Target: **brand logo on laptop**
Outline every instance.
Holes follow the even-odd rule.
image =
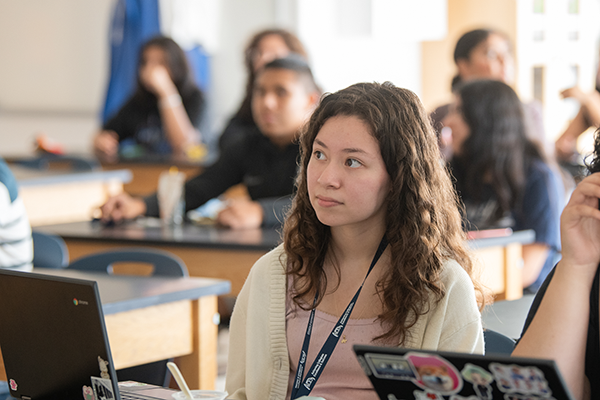
[[[76,298],[73,299],[73,303],[75,306],[82,305],[88,305],[88,302],[83,300],[80,300]]]

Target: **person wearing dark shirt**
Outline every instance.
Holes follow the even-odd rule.
[[[200,139],[199,127],[204,103],[203,94],[195,84],[184,52],[172,39],[164,37],[156,37],[145,43],[141,50],[138,74],[138,83],[136,92],[115,115],[108,120],[94,139],[94,150],[97,157],[106,162],[115,162],[119,153],[124,157],[151,154],[164,154],[183,155],[189,147],[198,143]]]
[[[308,64],[302,57],[290,56],[282,59],[277,59],[267,64],[258,72],[253,93],[252,110],[258,128],[241,141],[227,149],[216,163],[185,184],[185,196],[186,210],[190,210],[219,195],[232,186],[242,182],[246,185],[251,200],[235,200],[219,213],[217,220],[220,224],[234,228],[248,228],[280,222],[286,206],[291,204],[297,165],[298,147],[294,140],[319,100],[320,94]],[[104,221],[134,218],[140,215],[158,216],[158,202],[156,194],[143,199],[121,194],[110,199],[101,208]]]
[[[528,316],[520,339],[513,353],[514,356],[542,358],[555,360],[574,398],[579,399],[596,399],[600,397],[600,382],[597,378],[600,374],[600,330],[599,326],[600,276],[599,270],[600,256],[600,210],[598,209],[600,197],[600,130],[596,131],[593,159],[588,167],[591,174],[579,183],[573,193],[561,216],[561,228],[562,258],[549,275],[536,295]]]
[[[524,119],[521,103],[513,89],[504,83],[496,80],[480,80],[467,82],[458,89],[454,103],[443,123],[452,129],[452,147],[454,155],[449,165],[455,178],[455,186],[465,206],[465,217],[468,230],[510,227],[514,230],[534,229],[536,235],[535,242],[523,246],[523,285],[526,292],[535,293],[557,260],[560,251],[559,218],[564,202],[565,191],[559,175],[545,160],[542,150],[526,137]]]

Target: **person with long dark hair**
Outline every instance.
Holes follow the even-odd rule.
[[[247,74],[247,80],[245,93],[241,105],[234,115],[229,121],[219,139],[219,148],[222,153],[227,147],[241,140],[250,132],[256,128],[256,124],[252,112],[252,100],[257,71],[263,66],[274,59],[285,57],[292,53],[296,54],[307,59],[307,53],[304,47],[298,38],[293,34],[285,29],[277,28],[270,28],[258,32],[252,36],[244,51],[244,63]]]
[[[452,129],[452,148],[454,155],[449,165],[455,178],[455,186],[465,205],[468,229],[479,229],[509,227],[515,230],[534,229],[536,236],[534,243],[523,246],[523,284],[526,291],[535,292],[556,261],[560,249],[559,232],[559,217],[564,201],[564,189],[559,176],[544,159],[542,150],[526,137],[522,105],[515,92],[507,84],[494,80],[470,81],[457,89],[455,102],[443,123]]]
[[[226,385],[231,399],[298,398],[308,394],[329,399],[376,399],[377,395],[354,357],[351,345],[358,343],[483,353],[483,336],[478,303],[482,306],[486,297],[474,274],[472,261],[466,245],[457,198],[448,174],[440,162],[436,138],[424,108],[414,93],[391,84],[361,83],[323,97],[300,138],[301,160],[296,184],[297,192],[283,229],[284,243],[260,259],[253,267],[237,299],[230,325],[230,346]],[[316,379],[313,374],[316,370],[323,371]]]
[[[196,176],[186,182],[184,189],[185,210],[189,211],[220,195],[232,186],[243,183],[248,191],[249,198],[234,199],[218,213],[216,220],[219,224],[236,229],[257,228],[261,226],[280,226],[284,213],[289,207],[293,195],[299,149],[297,139],[302,127],[318,103],[321,93],[309,66],[303,58],[291,56],[271,61],[258,70],[252,102],[254,117],[258,127],[249,133],[239,142],[226,149],[215,163]],[[124,192],[110,198],[101,208],[103,221],[119,222],[125,219],[132,219],[141,215],[159,216],[159,201],[157,193],[144,198],[132,197]]]
[[[140,52],[137,87],[135,93],[116,114],[108,120],[94,139],[94,149],[97,156],[103,161],[117,161],[119,152],[125,156],[152,154],[164,154],[183,155],[189,146],[198,144],[200,140],[199,128],[204,101],[203,94],[195,83],[184,52],[172,39],[160,36],[152,39],[145,43]]]
[[[600,212],[598,208],[600,199],[600,130],[596,130],[594,148],[591,162],[588,166],[589,175],[578,184],[573,193],[561,216],[562,259],[554,268],[536,295],[525,324],[521,338],[513,352],[514,356],[543,358],[555,360],[574,398],[579,399],[597,399],[600,395],[600,347],[599,303],[600,281]]]

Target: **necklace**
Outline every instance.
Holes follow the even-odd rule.
[[[369,308],[369,304],[367,303],[366,305],[365,303],[361,309],[360,313],[355,316],[355,318],[351,318],[357,320],[361,318],[367,308]],[[343,344],[347,343],[348,339],[347,341],[346,333],[342,333],[342,336],[340,340],[340,343]],[[337,300],[336,302],[335,300],[336,308],[337,308],[338,304]]]

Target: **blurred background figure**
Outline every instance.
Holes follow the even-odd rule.
[[[303,45],[297,37],[287,30],[275,28],[260,31],[253,36],[246,47],[244,53],[244,62],[247,74],[247,81],[245,94],[239,109],[229,121],[224,130],[219,140],[219,149],[221,152],[227,147],[239,141],[252,130],[256,129],[256,124],[253,117],[252,110],[252,99],[256,74],[259,69],[272,60],[285,57],[291,53],[295,53],[307,59],[307,53]]]
[[[587,93],[577,86],[569,88],[561,92],[562,98],[571,98],[578,102],[580,107],[578,112],[562,134],[556,141],[555,146],[557,160],[575,176],[581,175],[581,167],[583,164],[581,157],[577,149],[577,140],[579,136],[590,128],[596,128],[600,126],[600,62],[596,70],[595,90]]]
[[[30,226],[24,203],[19,196],[17,182],[14,176],[4,160],[0,157],[0,268],[6,268],[24,271],[31,271],[32,267],[33,251],[33,247]]]
[[[145,43],[140,52],[136,92],[114,116],[106,122],[94,139],[94,152],[101,160],[107,162],[115,162],[119,156],[130,157],[148,154],[161,154],[184,155],[186,150],[200,141],[199,127],[204,103],[203,94],[195,84],[184,51],[170,38],[158,36]]]
[[[511,44],[506,35],[493,29],[476,29],[464,33],[457,42],[454,51],[454,59],[457,69],[457,73],[451,83],[453,93],[462,84],[469,81],[479,79],[494,79],[512,86],[514,79],[514,62]],[[524,104],[526,130],[529,138],[545,146],[545,135],[540,106],[536,103]],[[452,153],[450,144],[451,136],[449,130],[443,130],[444,126],[443,121],[449,111],[450,103],[439,107],[431,113],[432,123],[440,138],[440,142],[443,153],[448,160]]]
[[[511,227],[514,231],[530,229],[535,231],[535,243],[523,245],[523,284],[525,292],[532,293],[536,291],[557,260],[560,250],[559,217],[564,205],[565,192],[560,177],[546,160],[542,149],[527,137],[521,102],[515,92],[505,83],[492,80],[477,80],[465,84],[457,89],[455,99],[443,123],[452,130],[451,147],[453,154],[450,164],[451,171],[454,175],[456,188],[465,206],[465,223],[468,230]]]

